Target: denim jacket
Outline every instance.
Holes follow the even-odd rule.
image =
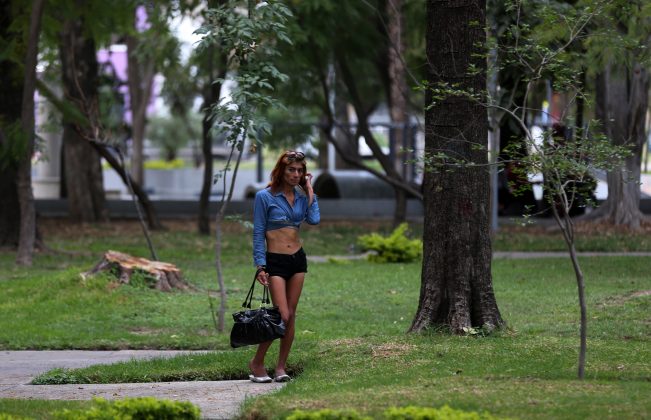
[[[312,205],[308,207],[308,196],[301,187],[295,187],[294,192],[294,204],[292,208],[289,203],[283,192],[272,193],[270,187],[268,187],[256,193],[254,205],[253,252],[254,265],[266,265],[265,239],[265,233],[268,231],[288,227],[298,229],[303,221],[314,226],[320,222],[320,212],[316,195],[314,197]]]

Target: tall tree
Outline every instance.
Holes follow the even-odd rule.
[[[32,188],[31,165],[32,156],[35,148],[35,120],[34,116],[35,110],[34,95],[36,87],[36,69],[40,30],[45,0],[35,0],[32,4],[26,53],[24,63],[24,80],[21,109],[21,127],[26,140],[26,146],[23,155],[20,160],[17,177],[18,196],[20,205],[20,226],[19,243],[16,261],[19,265],[31,266],[36,236],[36,219],[34,197]]]
[[[21,106],[24,80],[23,70],[20,63],[25,51],[23,32],[16,27],[16,23],[26,19],[26,10],[17,10],[13,1],[3,0],[0,4],[0,45],[3,50],[13,44],[13,54],[0,56],[0,73],[4,79],[0,91],[0,198],[0,246],[16,247],[18,243],[20,216],[18,197],[16,182],[17,178],[18,162],[22,154],[20,130]]]
[[[89,130],[88,125],[82,126],[68,120],[64,120],[63,129],[63,151],[65,171],[65,181],[70,216],[73,220],[86,222],[103,221],[108,219],[103,183],[103,177],[99,155],[87,141],[95,136],[83,130]],[[85,115],[91,114],[98,103],[98,66],[95,43],[90,31],[88,20],[84,15],[76,16],[68,15],[64,21],[60,33],[60,55],[64,98],[71,103]]]
[[[468,91],[480,92],[486,88],[485,33],[485,0],[462,1],[458,0],[427,0],[427,36],[428,80],[430,88],[426,90],[426,154],[443,150],[477,164],[464,167],[451,166],[442,170],[429,170],[425,172],[423,186],[425,210],[423,263],[419,306],[410,330],[419,331],[435,325],[448,326],[452,332],[462,333],[470,328],[492,329],[503,324],[493,290],[491,272],[492,253],[489,223],[489,174],[486,169],[487,117],[486,108],[469,98],[461,96],[434,97],[436,87],[453,85]]]
[[[645,0],[626,1],[617,0],[607,3],[607,12],[600,23],[613,31],[605,45],[600,42],[592,45],[592,55],[603,58],[595,63],[603,66],[596,78],[596,118],[602,122],[604,132],[611,140],[614,145],[628,145],[633,153],[625,161],[622,166],[609,172],[607,176],[608,194],[607,200],[594,212],[589,215],[589,219],[601,219],[613,224],[627,226],[633,229],[639,229],[641,221],[646,217],[640,211],[640,182],[642,150],[647,138],[647,113],[649,109],[650,82],[648,69],[651,64],[651,54],[648,49],[651,44],[651,10]],[[596,36],[604,36],[599,29]]]

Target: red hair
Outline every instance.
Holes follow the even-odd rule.
[[[271,182],[267,185],[274,191],[280,191],[283,181],[283,175],[287,166],[292,163],[301,163],[303,167],[303,176],[300,184],[303,188],[303,181],[306,171],[306,163],[305,158],[299,159],[290,159],[287,155],[293,151],[285,151],[280,155],[274,168],[271,173]]]

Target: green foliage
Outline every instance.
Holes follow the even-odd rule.
[[[232,77],[236,86],[231,92],[231,99],[215,104],[212,109],[212,113],[218,123],[218,128],[227,135],[227,141],[240,151],[246,138],[256,139],[259,134],[269,132],[270,127],[258,110],[281,106],[272,94],[276,83],[288,80],[288,76],[280,72],[271,59],[279,55],[278,43],[291,43],[286,26],[292,14],[282,2],[272,1],[261,3],[253,8],[249,7],[246,14],[241,12],[246,2],[231,0],[217,8],[208,11],[208,23],[195,31],[203,37],[199,45],[199,51],[216,48],[229,52],[229,68],[235,73]],[[225,83],[226,79],[217,79],[216,82]]]
[[[155,144],[161,148],[167,161],[172,161],[176,158],[178,150],[188,144],[189,142],[197,137],[197,131],[193,127],[200,127],[201,121],[199,115],[193,114],[188,117],[175,114],[169,117],[165,117],[159,116],[150,118],[147,128],[147,137]]]
[[[369,260],[375,262],[386,263],[410,262],[419,258],[422,254],[422,241],[417,239],[409,239],[406,234],[408,227],[407,223],[401,223],[387,238],[377,233],[373,233],[368,235],[363,235],[358,238],[358,241],[363,250],[368,250],[377,252],[378,253],[369,255]]]
[[[385,412],[385,418],[388,420],[497,420],[501,418],[485,412],[481,413],[470,411],[465,411],[452,408],[447,405],[437,408],[409,406],[400,408],[392,407]]]
[[[149,160],[144,163],[144,169],[162,170],[166,170],[179,169],[184,168],[186,164],[181,158],[176,158],[172,160]]]
[[[311,411],[295,410],[292,414],[287,417],[287,420],[371,420],[371,417],[360,415],[356,410],[339,410],[323,409],[316,411]]]
[[[27,417],[20,416],[16,416],[6,413],[1,413],[0,411],[0,420],[31,420],[31,418]]]
[[[49,371],[45,374],[40,375],[33,379],[31,383],[35,385],[57,385],[61,384],[84,383],[85,381],[78,375],[72,370],[60,368],[56,368]]]
[[[200,410],[195,406],[188,402],[181,402],[157,399],[150,397],[142,397],[140,398],[129,398],[110,402],[100,398],[94,399],[91,408],[86,410],[71,410],[67,409],[55,414],[55,418],[59,420],[121,420],[144,419],[171,420],[192,420],[200,418]]]

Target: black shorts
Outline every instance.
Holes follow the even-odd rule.
[[[307,273],[307,263],[306,254],[302,248],[293,254],[285,254],[266,252],[267,272],[269,276],[278,276],[288,280],[296,273]]]

